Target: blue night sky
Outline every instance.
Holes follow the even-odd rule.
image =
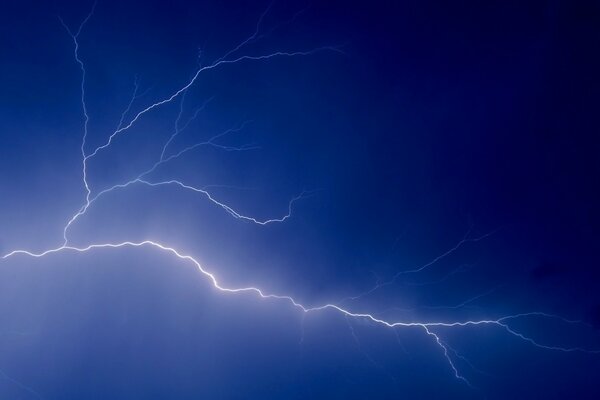
[[[0,399],[195,399],[600,398],[600,214],[599,207],[600,5],[594,1],[372,1],[97,1],[4,1],[0,2],[0,383]]]

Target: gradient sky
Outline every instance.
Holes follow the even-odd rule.
[[[258,55],[333,47],[304,56],[245,61],[205,71],[184,95],[148,113],[88,163],[88,180],[93,193],[132,179],[153,165],[173,131],[178,114],[190,125],[171,142],[171,154],[243,123],[243,129],[218,139],[221,146],[257,148],[240,152],[204,146],[162,165],[148,177],[154,182],[174,179],[209,190],[213,196],[239,212],[263,220],[286,215],[290,199],[305,191],[286,221],[263,226],[236,219],[201,195],[172,186],[132,185],[101,197],[68,231],[71,246],[153,239],[194,257],[229,287],[257,286],[269,293],[289,295],[309,307],[329,303],[399,321],[457,321],[491,319],[520,313],[543,312],[582,322],[535,316],[512,320],[510,327],[543,345],[600,350],[600,272],[597,252],[600,247],[598,107],[600,103],[600,6],[594,1],[379,2],[137,1],[100,1],[78,39],[80,57],[86,68],[85,99],[90,119],[86,147],[88,153],[105,142],[117,126],[138,82],[139,94],[124,120],[185,86],[200,65],[210,65],[254,32],[264,10],[257,39],[234,55]],[[36,259],[20,254],[0,261],[0,399],[177,399],[600,398],[600,354],[543,349],[493,326],[436,329],[457,370],[471,385],[456,377],[440,346],[420,328],[387,328],[360,318],[347,318],[332,310],[304,314],[287,302],[219,292],[192,264],[150,247],[59,253]],[[64,225],[85,202],[80,149],[83,133],[81,72],[75,60],[73,42],[58,17],[75,32],[92,7],[92,2],[7,0],[0,5],[0,254],[23,248],[36,253],[61,246]],[[343,301],[403,272],[423,266],[445,254],[421,272],[401,275],[395,282],[356,300]]]

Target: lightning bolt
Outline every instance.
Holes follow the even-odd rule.
[[[570,320],[550,313],[532,312],[506,315],[495,318],[470,320],[417,321],[382,318],[375,313],[354,311],[343,303],[347,300],[357,300],[395,282],[400,276],[422,272],[467,243],[481,241],[494,232],[478,237],[471,237],[471,230],[454,246],[429,262],[413,269],[399,272],[387,281],[379,283],[367,291],[339,302],[316,305],[308,305],[287,294],[268,293],[258,287],[231,287],[221,282],[214,273],[189,254],[175,247],[156,240],[131,241],[96,243],[80,246],[71,245],[68,236],[69,228],[98,201],[110,193],[137,185],[153,187],[169,186],[199,194],[210,202],[236,219],[261,226],[283,222],[291,217],[294,203],[311,194],[304,191],[291,199],[284,215],[263,220],[241,213],[229,205],[219,200],[204,187],[195,187],[176,179],[155,181],[148,177],[163,165],[201,146],[210,146],[226,151],[240,151],[253,150],[254,146],[226,146],[218,143],[225,136],[242,131],[247,122],[214,135],[206,140],[169,154],[169,150],[176,138],[208,105],[211,99],[205,101],[186,122],[182,122],[183,106],[187,90],[192,87],[202,73],[209,70],[246,62],[265,62],[275,58],[287,58],[308,56],[325,51],[342,52],[338,47],[326,46],[304,51],[277,51],[269,54],[232,56],[244,49],[246,45],[263,37],[261,27],[271,5],[261,14],[253,34],[246,38],[212,63],[199,67],[187,83],[165,98],[145,106],[126,122],[136,100],[140,98],[139,83],[136,79],[132,96],[116,127],[102,144],[89,151],[85,150],[90,118],[86,102],[86,72],[85,65],[79,54],[81,32],[94,13],[96,6],[95,2],[89,13],[74,31],[61,18],[60,22],[74,43],[74,57],[81,70],[81,103],[83,115],[83,137],[81,145],[82,165],[82,177],[85,194],[84,204],[68,219],[63,230],[63,244],[57,247],[38,252],[21,249],[13,250],[2,256],[3,260],[18,256],[26,256],[38,259],[51,256],[58,253],[84,253],[123,248],[145,249],[163,252],[171,255],[179,261],[192,264],[203,277],[220,293],[234,295],[250,295],[261,299],[282,302],[305,315],[319,312],[332,311],[346,318],[354,338],[359,343],[350,320],[363,320],[395,331],[399,328],[422,330],[440,350],[455,378],[473,388],[471,382],[457,369],[456,358],[473,365],[441,338],[441,332],[448,329],[467,329],[487,326],[500,329],[517,339],[524,341],[539,349],[567,352],[600,353],[600,350],[592,350],[581,347],[566,347],[547,344],[516,330],[510,323],[517,319],[537,317],[556,319],[569,324],[579,324],[583,321]],[[95,192],[89,182],[89,163],[98,154],[113,145],[118,136],[123,135],[145,115],[162,106],[173,102],[179,98],[181,102],[173,133],[163,145],[160,155],[153,165],[132,179]],[[445,308],[460,308],[491,292],[489,291],[457,305]],[[0,375],[9,380],[1,370]]]

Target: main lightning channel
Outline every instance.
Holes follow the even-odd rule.
[[[96,6],[95,2],[91,10],[75,32],[60,20],[74,42],[74,57],[81,70],[81,101],[84,119],[83,137],[81,146],[83,182],[86,191],[85,202],[68,221],[63,230],[64,241],[61,246],[40,252],[24,250],[14,250],[2,256],[4,260],[20,255],[41,258],[63,252],[83,253],[104,249],[131,248],[151,248],[171,254],[181,261],[192,263],[217,291],[229,294],[252,294],[262,299],[283,301],[304,314],[316,312],[331,311],[347,318],[364,320],[386,328],[414,328],[423,330],[441,350],[455,377],[472,387],[471,383],[459,371],[449,351],[461,358],[456,351],[440,338],[439,332],[444,329],[453,329],[483,326],[500,328],[509,334],[538,348],[567,352],[600,353],[600,350],[590,350],[580,347],[566,347],[547,345],[514,329],[509,324],[513,319],[534,317],[555,318],[567,323],[582,323],[551,314],[536,312],[507,315],[494,319],[451,321],[408,321],[383,318],[374,313],[356,312],[341,303],[328,303],[317,306],[308,306],[291,296],[268,293],[258,287],[229,287],[218,280],[214,273],[205,268],[192,256],[180,250],[155,240],[129,241],[114,243],[96,243],[81,247],[70,245],[68,241],[68,230],[97,200],[111,192],[138,184],[153,187],[171,186],[204,195],[209,201],[237,219],[260,225],[282,222],[290,218],[294,203],[310,193],[304,192],[289,201],[287,213],[281,217],[262,220],[239,212],[229,205],[216,199],[206,188],[195,187],[176,179],[154,181],[147,177],[160,166],[200,146],[211,146],[228,151],[253,150],[252,146],[225,146],[215,142],[219,138],[242,129],[245,123],[237,128],[232,128],[216,135],[207,140],[190,146],[169,156],[166,155],[167,149],[177,135],[189,125],[210,99],[194,113],[191,119],[181,126],[180,121],[182,116],[185,93],[198,79],[202,73],[225,65],[251,61],[267,60],[278,57],[308,56],[321,51],[342,51],[337,47],[325,46],[306,51],[279,51],[262,55],[241,55],[234,58],[228,58],[250,43],[264,36],[260,34],[261,25],[271,5],[262,13],[253,34],[212,63],[198,68],[185,85],[166,98],[151,104],[139,111],[128,122],[124,122],[138,96],[138,83],[136,79],[133,95],[117,126],[103,143],[87,153],[86,146],[90,118],[86,102],[86,67],[79,54],[79,38],[82,30],[92,16]],[[130,129],[138,120],[151,111],[178,98],[182,98],[179,114],[175,123],[175,130],[163,147],[159,158],[150,168],[129,181],[111,186],[94,194],[89,184],[87,167],[89,160],[111,145],[116,137]],[[401,275],[421,272],[455,251],[467,242],[476,242],[490,235],[491,233],[475,238],[471,237],[469,232],[451,249],[416,269],[398,272],[391,280],[378,284],[370,290],[346,300],[356,300],[396,281]],[[473,298],[457,306],[461,307],[477,298]]]
[[[264,299],[273,299],[284,300],[305,313],[328,310],[333,310],[349,317],[369,320],[374,323],[391,328],[398,327],[415,327],[428,328],[435,327],[450,328],[483,325],[493,325],[501,327],[513,335],[528,341],[538,347],[543,348],[570,352],[577,351],[599,354],[600,350],[590,350],[579,347],[568,348],[564,347],[543,345],[524,335],[511,329],[506,322],[512,319],[530,316],[541,316],[551,318],[561,318],[555,315],[539,312],[522,313],[504,316],[496,319],[487,319],[444,322],[437,321],[431,322],[395,321],[379,318],[370,313],[360,313],[351,311],[347,308],[331,303],[312,307],[304,305],[289,295],[270,294],[257,287],[252,286],[246,287],[232,288],[222,285],[213,273],[204,268],[196,259],[174,248],[153,240],[145,240],[140,242],[127,241],[112,243],[92,244],[84,247],[68,246],[62,246],[37,253],[24,250],[15,250],[2,256],[2,260],[21,254],[36,258],[41,258],[56,253],[67,251],[82,253],[97,249],[113,249],[127,247],[153,247],[176,256],[178,259],[190,262],[195,265],[200,273],[208,278],[214,288],[222,292],[231,293],[253,293]],[[561,319],[571,323],[579,323],[580,321]]]

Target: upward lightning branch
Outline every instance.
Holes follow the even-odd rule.
[[[84,120],[81,146],[82,164],[82,179],[85,192],[85,200],[81,206],[68,220],[64,226],[62,244],[58,247],[39,252],[18,249],[5,254],[2,259],[23,255],[36,258],[48,257],[55,253],[64,252],[82,253],[121,248],[151,249],[168,253],[181,261],[193,264],[201,275],[205,277],[219,293],[235,295],[253,295],[266,300],[282,301],[304,314],[329,310],[347,318],[364,320],[391,329],[401,328],[418,329],[431,338],[434,345],[438,346],[449,367],[449,371],[459,380],[470,386],[472,385],[456,366],[456,358],[465,359],[440,337],[444,330],[495,327],[518,339],[542,349],[565,352],[582,352],[599,353],[600,350],[590,350],[579,347],[566,347],[545,344],[516,330],[510,323],[518,319],[534,317],[557,318],[566,323],[578,323],[555,315],[539,312],[522,313],[480,320],[409,321],[385,319],[374,313],[355,312],[343,302],[312,306],[306,305],[288,295],[268,293],[257,287],[230,287],[219,281],[213,273],[184,251],[155,240],[93,243],[80,247],[71,245],[69,239],[69,228],[107,193],[118,190],[124,190],[133,185],[145,185],[151,187],[168,186],[200,194],[214,205],[234,218],[261,226],[283,222],[291,217],[294,203],[304,197],[307,193],[302,193],[290,200],[285,215],[263,220],[241,213],[229,205],[219,200],[204,187],[195,187],[178,180],[153,181],[149,177],[151,173],[167,163],[201,146],[208,146],[227,151],[251,151],[255,146],[232,147],[221,144],[218,139],[244,129],[245,123],[216,134],[206,141],[200,142],[175,152],[170,151],[174,138],[181,133],[207,104],[200,106],[188,121],[182,121],[183,102],[188,89],[192,87],[205,71],[248,62],[265,62],[277,58],[303,57],[326,51],[341,52],[337,47],[322,47],[304,51],[281,51],[265,54],[252,55],[246,54],[238,55],[248,44],[266,36],[261,33],[261,26],[268,9],[262,14],[253,33],[212,63],[199,67],[188,82],[169,96],[147,106],[137,113],[126,123],[125,119],[135,100],[139,97],[137,80],[133,95],[115,130],[110,133],[104,143],[90,150],[86,149],[88,133],[89,116],[86,101],[86,67],[79,54],[80,45],[79,40],[81,32],[94,13],[95,5],[75,31],[61,20],[62,24],[72,39],[74,47],[74,58],[81,70],[81,104]],[[182,106],[175,122],[173,133],[163,145],[161,153],[151,167],[125,182],[117,183],[106,189],[94,192],[89,181],[89,164],[97,155],[112,146],[118,136],[124,135],[140,120],[153,110],[176,101],[181,101]],[[465,243],[477,241],[484,237],[472,238],[468,234],[452,248],[421,267],[398,273],[390,281],[379,283],[370,290],[357,296],[349,297],[344,300],[356,300],[392,283],[404,274],[420,272],[452,253]]]

